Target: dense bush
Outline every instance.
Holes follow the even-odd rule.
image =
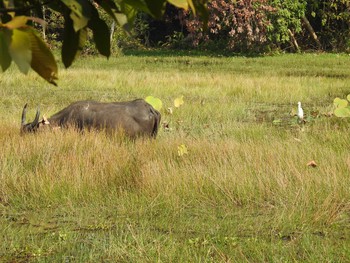
[[[268,1],[271,5],[275,11],[268,13],[269,20],[271,24],[268,33],[269,44],[274,47],[284,48],[289,45],[290,39],[290,31],[293,35],[302,32],[302,26],[301,17],[305,16],[306,0],[271,0],[273,1]]]
[[[201,22],[190,14],[187,15],[186,24],[188,30],[194,46],[202,44],[211,47],[220,44],[219,48],[224,48],[238,52],[247,51],[260,52],[273,47],[282,47],[289,43],[290,37],[288,31],[301,32],[301,18],[304,14],[305,5],[304,1],[286,0],[275,0],[271,1],[265,0],[236,1],[224,0],[214,0],[207,5],[210,11],[210,15],[208,25],[208,32],[204,32],[201,26]]]
[[[307,11],[307,15],[310,21],[318,35],[323,47],[325,50],[340,51],[350,51],[350,1],[346,0],[331,0],[333,1],[326,0],[322,1],[316,0],[308,0]]]

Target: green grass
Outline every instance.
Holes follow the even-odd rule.
[[[338,96],[344,98],[350,91],[350,61],[347,55],[323,54],[286,55],[267,57],[209,57],[199,54],[188,54],[150,53],[132,53],[107,61],[101,58],[86,58],[78,60],[69,70],[60,69],[59,87],[50,86],[33,73],[23,76],[14,66],[0,76],[0,145],[0,262],[350,262],[350,179],[349,120],[330,116],[333,99]],[[163,100],[162,121],[169,124],[169,130],[161,130],[155,141],[140,139],[133,143],[124,138],[94,132],[82,134],[71,131],[43,131],[36,134],[19,136],[20,115],[24,104],[29,103],[29,120],[34,118],[36,105],[40,104],[42,114],[51,115],[76,100],[91,99],[106,101],[119,101],[145,97],[150,94]],[[296,111],[297,101],[301,101],[307,117],[306,125],[299,125],[293,115]],[[185,104],[179,108],[173,107],[173,100],[184,95]],[[178,145],[186,145],[189,154],[178,156]],[[306,166],[312,159],[318,164],[315,168]],[[167,107],[173,108],[173,116],[166,113]]]

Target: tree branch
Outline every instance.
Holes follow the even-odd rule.
[[[318,48],[321,50],[322,50],[322,46],[318,38],[316,33],[315,32],[309,21],[306,17],[307,16],[303,16],[302,19],[303,22],[305,26],[316,43]]]
[[[0,14],[2,14],[10,12],[23,12],[31,10],[35,8],[44,6],[50,3],[51,1],[49,0],[40,4],[39,3],[27,6],[20,7],[8,8],[0,8]]]

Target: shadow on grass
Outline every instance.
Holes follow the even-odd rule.
[[[149,57],[175,57],[179,56],[200,57],[204,56],[209,57],[263,57],[263,55],[259,54],[246,54],[236,53],[225,50],[212,51],[210,50],[200,50],[190,49],[186,50],[162,49],[135,50],[123,50],[123,54],[126,56]]]

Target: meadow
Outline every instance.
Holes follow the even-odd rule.
[[[350,92],[350,59],[348,55],[336,54],[307,54],[258,57],[228,57],[147,52],[125,54],[108,60],[95,57],[80,58],[69,70],[60,69],[58,87],[51,86],[31,71],[26,77],[14,66],[0,76],[0,238],[0,262],[350,262],[350,184],[349,119],[341,119],[332,115],[334,97],[345,98]],[[91,99],[103,101],[121,101],[150,96],[162,99],[162,127],[156,140],[139,139],[134,142],[127,139],[95,132],[78,133],[72,130],[62,131],[44,131],[24,136],[19,134],[21,112],[25,103],[29,104],[28,120],[34,119],[36,107],[40,104],[41,114],[49,116],[76,100]],[[302,102],[306,118],[306,124],[299,124],[295,115],[298,101]],[[184,97],[184,105],[174,108],[174,98]],[[313,160],[318,166],[307,166]],[[172,115],[166,108],[172,108]]]

